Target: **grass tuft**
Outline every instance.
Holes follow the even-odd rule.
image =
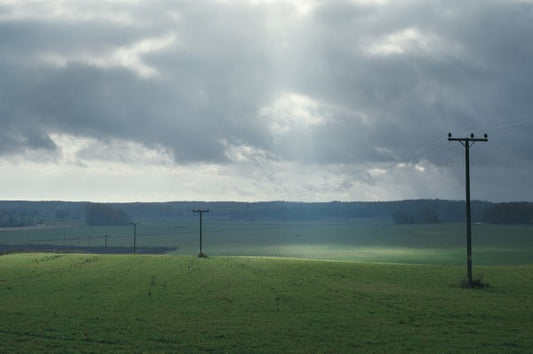
[[[459,286],[463,288],[474,289],[481,289],[490,287],[489,283],[483,282],[483,274],[482,274],[478,277],[480,278],[474,278],[470,283],[467,278],[465,278],[460,282]]]

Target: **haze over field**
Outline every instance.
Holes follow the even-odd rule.
[[[112,1],[54,0],[29,2],[0,0],[0,199],[123,201],[203,200],[296,200],[305,201],[352,200],[391,200],[425,198],[462,199],[464,195],[464,150],[457,142],[447,142],[448,131],[458,136],[488,133],[490,142],[476,144],[471,150],[472,198],[491,201],[533,200],[532,176],[533,90],[533,1],[525,0],[454,1],[308,0],[192,1],[188,2],[117,0]]]

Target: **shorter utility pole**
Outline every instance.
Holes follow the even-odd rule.
[[[208,212],[209,212],[209,209],[193,209],[193,213],[194,212],[199,214],[199,253],[198,257],[204,258],[208,258],[207,257],[203,252],[202,237],[202,223],[203,225],[202,217],[203,213]]]
[[[133,225],[133,254],[137,253],[136,252],[136,233],[137,225],[140,223],[136,222],[130,222],[131,225]]]
[[[469,151],[471,146],[476,142],[485,142],[489,141],[486,133],[483,138],[475,138],[474,134],[471,134],[470,137],[462,138],[453,138],[451,132],[448,135],[448,141],[459,141],[465,148],[465,168],[466,190],[466,214],[467,248],[467,270],[468,286],[472,286],[472,247],[471,224],[470,190],[470,164]]]

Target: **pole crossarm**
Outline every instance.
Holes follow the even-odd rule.
[[[472,134],[468,137],[462,138],[458,138],[452,137],[452,133],[448,133],[448,141],[458,141],[462,143],[463,145],[468,144],[471,146],[476,142],[488,142],[488,137],[486,133],[482,138],[477,138]]]
[[[193,212],[198,213],[210,212],[209,211],[209,209],[193,209]]]
[[[486,133],[482,138],[476,138],[474,134],[470,134],[470,137],[460,138],[454,138],[450,132],[448,135],[448,141],[458,141],[464,146],[465,150],[465,173],[466,195],[465,202],[466,200],[466,219],[467,253],[467,271],[468,285],[471,286],[473,281],[472,270],[472,244],[471,227],[471,223],[470,178],[470,158],[469,151],[471,146],[476,142],[488,142],[488,137]]]

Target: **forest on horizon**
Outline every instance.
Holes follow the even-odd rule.
[[[191,201],[173,202],[96,203],[88,202],[50,201],[0,201],[0,227],[18,227],[35,225],[45,223],[51,220],[80,221],[92,225],[126,224],[140,218],[183,218],[194,217],[192,209],[197,208],[210,209],[209,216],[213,218],[236,220],[316,220],[330,218],[390,218],[391,222],[398,224],[412,224],[461,222],[465,220],[465,202],[434,199],[373,202],[291,202],[281,201],[259,202],[195,202]],[[480,223],[509,224],[533,224],[533,202],[518,202],[496,203],[484,201],[472,201],[472,221]]]

